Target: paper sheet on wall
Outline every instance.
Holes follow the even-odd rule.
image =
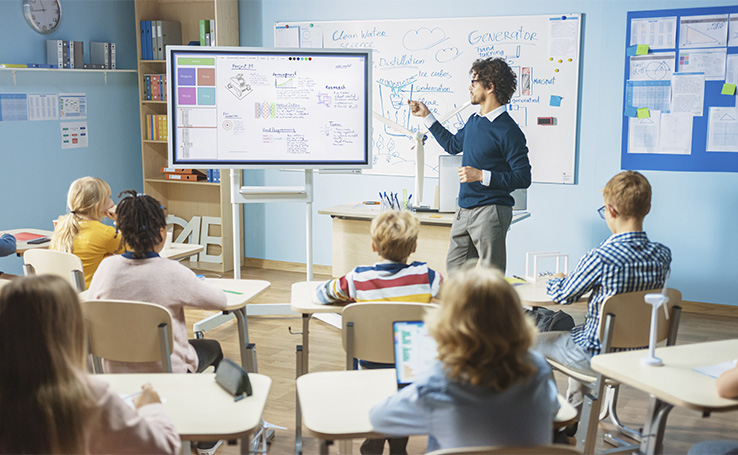
[[[58,103],[58,98],[57,94],[28,94],[29,112],[29,120],[33,121],[50,120],[54,120],[58,119],[58,114],[59,110]]]
[[[88,138],[87,121],[76,121],[74,122],[60,122],[61,138],[61,149],[83,148],[88,146]]]
[[[738,114],[735,107],[710,107],[708,121],[707,144],[706,150],[712,152],[738,152]]]
[[[629,81],[626,81],[626,108],[630,107],[637,108],[647,108],[654,110],[666,112],[670,111],[670,91],[671,80],[655,81],[650,80],[646,81]]]
[[[647,55],[639,56],[634,56],[630,58],[630,80],[670,80],[671,76],[676,70],[675,66],[676,56],[676,52],[655,52]]]
[[[672,49],[676,47],[676,17],[664,17],[662,18],[655,18],[633,19],[631,22],[631,30],[630,45],[647,44],[652,49]]]
[[[687,155],[691,154],[692,135],[693,127],[693,118],[691,114],[685,113],[662,113],[660,127],[659,148],[658,153]]]
[[[299,48],[300,42],[299,31],[298,27],[290,27],[282,26],[275,28],[274,37],[275,47]]]
[[[738,45],[738,14],[731,14],[729,19],[728,42],[728,46],[734,47]]]
[[[28,120],[28,106],[27,95],[24,93],[0,93],[0,121],[24,121]]]
[[[679,49],[694,48],[718,47],[727,45],[728,31],[728,14],[723,14],[719,15],[685,16],[680,18]]]
[[[694,116],[701,117],[703,114],[705,77],[703,73],[674,73],[672,76],[671,89],[671,113],[690,113]]]
[[[729,83],[738,85],[738,54],[730,54],[727,56],[726,67],[726,72],[725,83]]]
[[[87,116],[87,104],[86,95],[82,93],[83,94],[59,94],[59,116],[61,120],[70,119],[85,119]]]
[[[661,112],[651,110],[650,117],[641,119],[633,118],[629,118],[629,142],[628,153],[659,153],[659,138],[660,120]]]
[[[727,49],[724,48],[720,49],[695,49],[679,52],[678,72],[704,72],[706,80],[721,80],[725,79]]]
[[[580,25],[577,17],[565,16],[553,17],[548,20],[549,36],[549,57],[572,58],[576,58],[579,48],[579,41],[578,32]]]

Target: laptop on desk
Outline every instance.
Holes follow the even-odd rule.
[[[394,321],[393,328],[394,359],[398,390],[412,383],[418,375],[432,365],[437,355],[437,346],[435,341],[429,334],[423,321]]]

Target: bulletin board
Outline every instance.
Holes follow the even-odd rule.
[[[714,172],[738,172],[738,113],[736,109],[736,86],[738,82],[738,6],[718,7],[629,12],[627,16],[621,165],[622,169]]]
[[[518,86],[507,111],[526,135],[534,182],[575,184],[575,169],[580,61],[581,14],[527,16],[429,19],[308,22],[279,22],[275,24],[275,47],[298,48],[373,48],[373,110],[401,127],[405,133],[377,121],[373,125],[373,166],[363,173],[411,176],[415,174],[415,145],[406,132],[423,131],[422,119],[412,116],[407,105],[407,99],[423,101],[438,119],[469,101],[470,67],[477,58],[503,57],[517,74]],[[429,133],[425,145],[425,176],[437,176],[439,157],[444,152]],[[470,105],[443,123],[453,132],[457,131],[478,108]]]

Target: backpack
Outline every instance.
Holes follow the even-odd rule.
[[[539,331],[540,332],[563,331],[570,331],[575,325],[572,316],[562,311],[554,311],[544,307],[535,306],[530,310],[526,309],[525,313],[532,317]]]

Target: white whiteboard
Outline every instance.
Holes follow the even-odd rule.
[[[504,57],[518,75],[518,89],[507,109],[520,126],[527,138],[534,182],[575,183],[575,168],[581,22],[581,14],[551,15],[500,17],[312,22],[279,22],[275,24],[275,47],[373,48],[374,52],[373,66],[374,88],[373,110],[412,131],[423,129],[421,120],[410,115],[406,99],[423,100],[438,118],[469,101],[469,69],[476,58]],[[411,176],[415,174],[415,154],[411,140],[375,121],[373,135],[373,168],[363,173]],[[425,176],[436,176],[439,156],[443,151],[430,134],[426,143]],[[458,130],[476,109],[472,105],[450,119],[445,125],[452,131]],[[538,118],[554,118],[554,125],[538,125]]]

